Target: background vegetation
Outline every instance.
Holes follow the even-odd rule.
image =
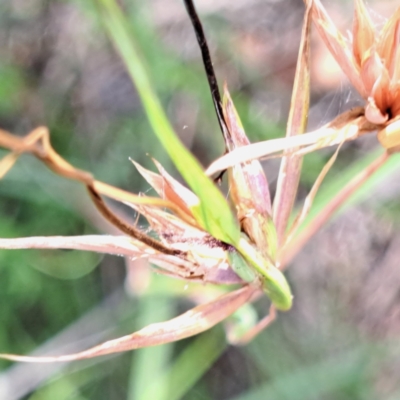
[[[64,365],[23,365],[0,361],[0,399],[60,400],[65,399],[281,399],[399,399],[400,349],[397,342],[400,331],[399,281],[399,171],[395,161],[387,166],[348,208],[312,240],[289,269],[288,276],[295,293],[295,306],[289,313],[280,315],[278,321],[249,345],[242,348],[227,347],[221,326],[195,338],[169,345]],[[0,127],[22,135],[41,124],[49,126],[54,147],[74,165],[93,172],[99,179],[135,192],[150,190],[130,163],[129,157],[150,168],[149,153],[173,173],[173,167],[151,132],[134,89],[99,20],[95,2],[75,0],[3,0],[0,5]],[[72,251],[0,251],[0,352],[26,353],[39,349],[62,353],[131,332],[150,322],[167,319],[192,306],[182,295],[186,283],[153,276],[152,289],[141,296],[149,277],[146,266],[122,258]],[[214,64],[221,82],[226,79],[251,141],[284,135],[304,8],[301,0],[215,2],[202,0],[198,4],[213,53]],[[124,9],[141,48],[154,84],[180,137],[205,166],[221,153],[223,147],[195,40],[182,3],[177,0],[123,1]],[[114,231],[92,207],[83,187],[57,177],[32,158],[25,156],[0,185],[0,237],[74,235]],[[321,125],[355,104],[361,104],[316,36],[312,56],[312,108],[310,114],[310,129]],[[379,149],[374,135],[345,146],[334,169],[329,176],[318,201],[324,202]],[[328,149],[306,157],[299,199],[306,194],[332,150]],[[352,2],[338,0],[330,11],[345,30],[350,26]],[[378,24],[394,10],[396,1],[371,3]],[[264,163],[273,190],[280,160]]]

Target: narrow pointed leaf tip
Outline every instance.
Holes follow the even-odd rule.
[[[312,3],[313,20],[319,33],[332,55],[340,66],[358,92],[365,98],[367,95],[359,73],[360,69],[353,56],[353,53],[347,40],[336,27],[319,0],[305,0],[307,4]]]
[[[245,205],[250,201],[252,206],[257,212],[267,216],[271,215],[271,201],[268,182],[261,165],[258,161],[255,160],[239,166],[233,170],[233,175],[230,181],[231,191],[231,195],[237,207],[244,203]],[[226,84],[224,86],[223,111],[225,120],[227,124],[232,142],[230,150],[251,144],[245,132],[242,124],[231,97]]]
[[[242,229],[262,252],[269,256],[273,257],[276,252],[276,236],[274,227],[271,216],[271,202],[268,183],[262,167],[259,161],[254,160],[244,163],[235,165],[229,172],[229,179],[230,195],[236,207],[237,213],[237,217],[240,222]],[[226,85],[224,89],[223,110],[225,119],[231,137],[230,149],[233,150],[250,144],[245,132]]]
[[[375,40],[375,30],[372,22],[363,2],[364,1],[359,0],[355,0],[354,18],[353,31],[353,54],[356,61],[358,65],[361,65],[365,59],[370,49],[373,45]]]
[[[191,208],[199,205],[200,203],[199,199],[188,189],[181,184],[166,172],[164,168],[155,160],[153,160],[160,173],[160,175],[144,168],[134,161],[130,160],[135,166],[138,171],[154,189],[161,198],[169,200],[185,213],[192,217]]]
[[[310,42],[312,1],[307,6],[304,17],[299,51],[297,61],[295,77],[286,132],[286,137],[291,137],[305,133],[308,118],[310,94],[310,68],[309,64],[310,56]],[[297,194],[301,171],[302,161],[302,157],[292,153],[282,157],[277,183],[273,211],[273,220],[276,227],[278,242],[282,245],[287,230],[288,222],[290,218]]]

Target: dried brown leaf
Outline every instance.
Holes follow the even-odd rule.
[[[375,125],[368,123],[365,118],[363,108],[356,108],[347,111],[328,124],[315,131],[296,136],[274,139],[256,143],[236,149],[213,162],[206,171],[209,176],[223,170],[227,169],[237,164],[257,159],[265,159],[290,151],[296,154],[302,154],[338,144],[342,142],[356,139],[359,135],[376,129]]]
[[[117,339],[111,340],[87,350],[73,354],[57,356],[50,356],[36,357],[22,356],[11,354],[0,354],[0,358],[22,362],[39,362],[43,363],[72,361],[132,350],[140,348],[158,345],[172,342],[186,338],[200,333],[211,328],[229,316],[233,313],[250,299],[256,289],[250,286],[245,287],[223,295],[211,302],[196,307],[175,318],[165,322],[151,324],[144,328],[132,334]]]
[[[311,16],[312,2],[309,2],[304,17],[301,40],[298,57],[294,84],[291,101],[291,106],[287,126],[286,137],[292,137],[305,132],[307,124],[309,108],[310,88],[310,71],[309,67],[310,49]],[[297,193],[301,170],[302,161],[302,157],[292,153],[282,158],[277,184],[276,194],[274,199],[273,218],[277,233],[278,243],[282,242],[286,232],[288,221],[290,217]]]

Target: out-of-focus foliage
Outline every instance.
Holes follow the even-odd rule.
[[[311,241],[289,270],[289,276],[295,291],[295,307],[247,347],[227,349],[220,327],[194,339],[108,358],[79,362],[63,367],[28,365],[22,366],[0,361],[0,399],[108,399],[113,398],[146,399],[354,399],[395,399],[400,396],[398,336],[400,332],[398,304],[399,219],[395,219],[400,181],[389,166],[380,176],[381,186],[364,194],[362,205],[354,205]],[[169,171],[174,171],[148,124],[124,66],[112,48],[97,17],[95,1],[3,0],[0,5],[0,126],[24,134],[41,123],[49,127],[55,148],[76,166],[89,170],[102,180],[136,192],[149,190],[127,158],[149,166],[148,154],[159,160]],[[185,291],[185,283],[152,275],[152,290],[144,298],[139,295],[148,271],[121,258],[68,251],[0,251],[0,351],[27,353],[45,342],[84,344],[127,333],[151,322],[167,319],[191,305],[176,299]],[[223,0],[207,4],[198,2],[220,80],[226,79],[243,123],[252,141],[284,135],[304,6],[298,1],[267,2],[263,1],[229,2]],[[150,75],[177,132],[204,165],[220,155],[223,149],[195,40],[181,1],[154,0],[149,2],[125,1],[123,5],[141,47]],[[19,237],[33,235],[70,235],[112,231],[93,209],[82,187],[58,178],[30,157],[22,157],[0,186],[0,237]],[[317,38],[312,52],[312,107],[309,126],[321,125],[359,100],[345,84]],[[362,164],[362,157],[376,145],[374,137],[345,146],[321,196],[330,196],[348,170]],[[301,194],[305,194],[331,153],[327,150],[305,157]],[[345,21],[351,10],[351,1],[335,3],[336,19]],[[278,170],[277,160],[264,165],[272,186]],[[381,2],[374,8],[375,12],[389,15],[394,2]],[[120,212],[135,220],[129,209]],[[39,379],[32,371],[42,373]]]

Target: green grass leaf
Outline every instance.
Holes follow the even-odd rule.
[[[220,240],[234,245],[238,242],[240,234],[239,227],[230,209],[229,205],[220,191],[204,173],[200,164],[185,147],[177,136],[168,120],[154,91],[139,52],[133,38],[126,20],[117,4],[114,0],[100,0],[101,15],[107,31],[116,48],[120,54],[137,89],[150,123],[156,135],[193,192],[199,197],[200,203],[192,208],[194,216],[201,226],[213,236]]]

